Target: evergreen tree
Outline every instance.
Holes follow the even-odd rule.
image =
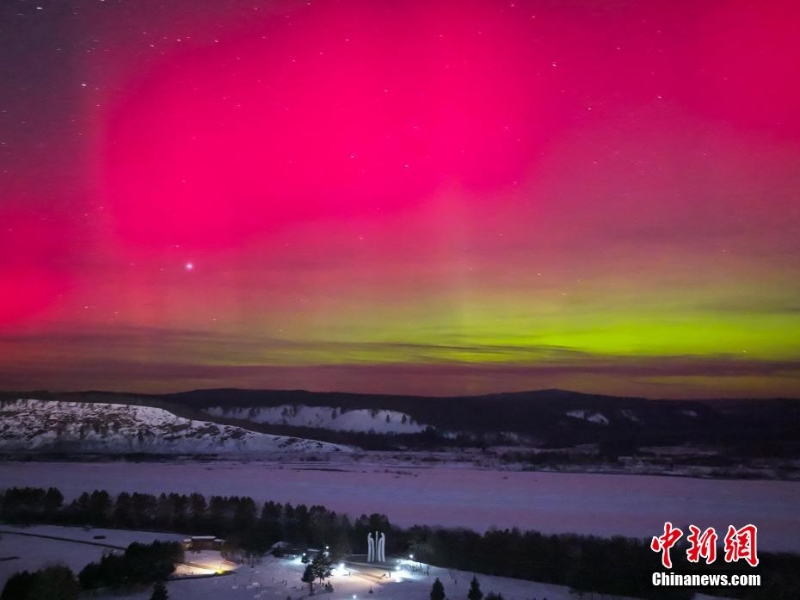
[[[309,584],[309,594],[313,594],[313,586],[315,579],[315,572],[312,564],[308,564],[306,567],[301,579],[302,582]]]
[[[113,506],[111,498],[108,492],[104,490],[94,490],[89,498],[87,521],[94,526],[104,526],[108,524],[108,518],[112,511]]]
[[[63,506],[63,496],[59,490],[54,487],[49,487],[44,498],[44,510],[49,518],[54,518],[57,512]]]
[[[445,600],[445,594],[444,587],[440,580],[437,577],[432,586],[430,594],[430,600]]]
[[[189,502],[190,508],[189,512],[190,516],[190,526],[193,532],[201,532],[208,533],[204,531],[207,521],[207,503],[204,496],[195,492],[189,498]]]
[[[121,492],[116,499],[115,506],[113,512],[113,517],[115,526],[120,527],[129,527],[133,528],[137,525],[134,520],[132,503],[130,494],[126,492]]]
[[[149,600],[168,600],[169,595],[166,586],[163,581],[159,581],[154,584],[152,594]]]
[[[480,588],[480,584],[475,576],[473,576],[468,594],[468,600],[482,600],[483,594]]]
[[[314,558],[311,564],[312,570],[315,576],[319,579],[321,584],[326,579],[330,577],[332,573],[332,561],[329,555],[325,552],[319,552]]]

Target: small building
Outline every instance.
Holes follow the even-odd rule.
[[[211,535],[207,536],[192,536],[183,540],[182,544],[185,550],[191,551],[210,550],[221,550],[224,540],[224,539]]]

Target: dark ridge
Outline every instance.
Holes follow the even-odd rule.
[[[394,449],[406,447],[482,446],[518,440],[524,445],[545,448],[565,448],[583,444],[597,444],[619,448],[623,454],[629,449],[653,446],[714,446],[727,455],[800,457],[800,401],[787,399],[761,400],[650,400],[638,397],[619,397],[554,389],[457,397],[433,397],[294,390],[244,390],[227,388],[164,394],[132,394],[97,391],[56,393],[50,392],[4,393],[0,397],[7,399],[24,397],[81,402],[116,402],[162,408],[183,417],[241,426],[266,433],[299,437],[376,449]],[[342,411],[361,409],[398,411],[429,427],[425,432],[413,434],[387,434],[344,432],[286,424],[259,424],[249,420],[210,416],[203,410],[210,407],[255,409],[280,405],[329,407]],[[587,417],[602,414],[602,423],[592,422]],[[571,411],[584,411],[583,418],[569,415]]]

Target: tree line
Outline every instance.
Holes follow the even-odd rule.
[[[114,497],[102,489],[83,493],[70,502],[65,502],[62,492],[52,487],[47,489],[27,487],[6,489],[0,496],[0,521],[23,525],[46,523],[51,524],[176,532],[195,535],[212,535],[226,539],[225,550],[232,553],[263,555],[279,540],[300,547],[329,547],[333,557],[344,556],[365,545],[367,534],[373,531],[398,532],[383,514],[363,515],[354,521],[323,506],[272,502],[268,501],[258,506],[250,497],[191,494],[163,493],[159,495],[122,492]],[[403,537],[398,534],[387,536],[387,553],[395,553],[405,550]]]
[[[471,530],[418,526],[403,529],[392,525],[383,514],[363,515],[353,521],[320,505],[307,506],[268,501],[259,505],[250,497],[165,494],[120,493],[115,497],[102,490],[84,493],[68,503],[56,488],[11,488],[0,494],[0,519],[10,523],[41,523],[166,531],[225,537],[224,552],[241,558],[263,556],[278,540],[303,548],[329,548],[333,559],[358,551],[364,553],[368,532],[386,532],[387,555],[414,555],[418,561],[443,567],[569,586],[579,592],[596,592],[638,597],[680,600],[691,597],[691,590],[652,587],[651,573],[662,570],[659,556],[649,548],[649,540],[618,537],[606,538],[572,534],[550,535],[514,529],[496,530],[480,533]],[[688,563],[682,550],[677,547],[673,551],[676,572],[760,573],[763,578],[761,588],[719,588],[720,595],[751,600],[800,599],[800,555],[759,552],[760,565],[755,568],[727,564],[719,559],[713,566]],[[703,593],[712,594],[714,590],[704,588]]]

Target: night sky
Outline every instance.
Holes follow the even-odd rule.
[[[665,398],[800,395],[800,3],[651,0],[472,1],[2,0],[0,4],[0,389],[98,389],[153,392],[208,387],[282,388],[447,395],[550,388]]]

